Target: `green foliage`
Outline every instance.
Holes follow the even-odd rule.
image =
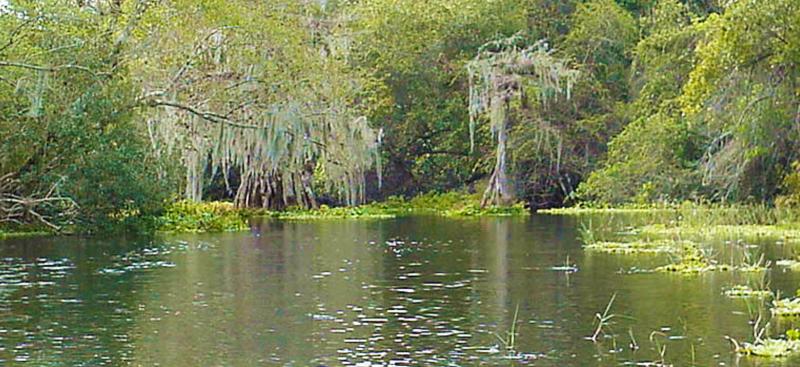
[[[719,270],[730,270],[728,266],[714,264],[700,248],[694,244],[687,244],[682,247],[680,258],[672,263],[656,268],[656,271],[689,275]]]
[[[736,348],[737,353],[744,355],[772,358],[778,358],[790,356],[800,351],[800,343],[796,340],[774,339],[767,338],[769,339],[760,339],[753,343],[744,343]]]
[[[616,254],[653,254],[677,252],[680,248],[682,243],[669,240],[643,241],[620,242],[598,241],[590,243],[586,243],[583,248],[588,251]],[[683,244],[686,245],[685,240]]]
[[[480,195],[455,192],[442,193],[431,192],[419,195],[407,200],[399,196],[390,197],[385,201],[353,207],[329,207],[324,205],[315,210],[308,210],[293,208],[283,211],[274,212],[268,211],[253,211],[252,214],[292,220],[351,218],[358,219],[377,219],[411,215],[435,215],[451,217],[518,216],[530,215],[528,210],[522,202],[509,206],[494,206],[480,207]]]
[[[20,238],[35,237],[45,236],[52,235],[52,232],[44,231],[10,231],[0,230],[0,239]]]
[[[136,84],[129,78],[121,50],[126,39],[124,18],[132,14],[114,11],[109,13],[90,11],[62,1],[44,2],[14,1],[12,6],[13,12],[0,14],[0,26],[4,46],[0,54],[0,143],[0,176],[9,175],[19,180],[19,186],[0,193],[38,199],[45,193],[74,200],[79,208],[76,217],[56,211],[43,213],[55,225],[83,232],[105,231],[122,224],[139,227],[138,219],[150,216],[159,210],[168,190],[167,181],[155,173],[160,163],[154,160],[147,141],[147,133],[132,105],[138,92]]]
[[[469,185],[491,172],[490,130],[488,125],[478,129],[475,139],[477,149],[471,152],[467,109],[463,107],[468,97],[467,75],[463,67],[486,42],[521,32],[533,40],[548,36],[559,37],[558,25],[564,23],[572,2],[541,0],[503,0],[499,1],[463,0],[406,1],[388,0],[361,1],[350,9],[356,19],[353,28],[362,30],[355,39],[354,64],[372,70],[388,88],[387,100],[377,107],[372,117],[384,131],[385,137],[382,148],[385,157],[386,180],[385,195],[412,195],[433,190],[447,191]]]
[[[800,207],[800,161],[795,161],[792,165],[791,173],[784,176],[782,187],[783,191],[782,195],[776,199],[776,204],[781,207]]]
[[[800,205],[797,143],[800,139],[800,3],[795,0],[710,1],[706,0],[572,0],[290,1],[47,1],[17,0],[0,14],[0,197],[40,198],[44,195],[77,202],[77,212],[55,205],[40,210],[55,228],[87,232],[150,227],[169,196],[201,199],[204,187],[215,186],[215,198],[235,199],[236,205],[276,210],[294,205],[310,208],[329,203],[318,211],[290,210],[297,217],[365,217],[420,212],[459,216],[522,214],[525,207],[480,208],[477,198],[419,195],[424,192],[473,191],[496,170],[495,135],[498,124],[470,126],[471,85],[509,92],[505,107],[480,110],[508,124],[501,162],[507,166],[509,192],[535,209],[577,202],[589,207],[670,208],[686,201],[706,203],[774,203],[786,209]],[[540,50],[539,57],[520,58],[505,64],[504,80],[489,78],[472,85],[468,65],[499,61],[474,55],[507,55],[509,50]],[[562,72],[567,68],[579,71],[581,78],[556,78],[541,84],[544,69]],[[345,209],[336,206],[388,198],[388,202]],[[569,82],[569,98],[554,99]],[[42,226],[29,217],[23,225]],[[745,222],[773,225],[750,217]]]
[[[179,201],[169,205],[166,209],[162,216],[158,217],[158,230],[165,232],[174,232],[178,233],[187,232],[217,232],[245,230],[249,228],[245,212],[234,207],[232,203],[224,202],[213,202],[199,203],[187,201]]]
[[[733,298],[767,298],[772,297],[772,293],[768,290],[758,289],[754,289],[746,285],[737,285],[725,290],[724,290],[723,294],[728,297]]]
[[[417,196],[409,200],[396,196],[382,202],[356,206],[334,207],[322,205],[317,209],[307,209],[296,207],[290,207],[280,211],[273,211],[262,209],[236,208],[231,202],[203,202],[177,201],[167,206],[165,211],[156,219],[158,231],[179,233],[186,232],[217,232],[245,230],[249,228],[248,219],[252,217],[267,217],[282,220],[368,219],[382,219],[413,215],[434,215],[452,217],[507,216],[522,216],[530,214],[522,203],[511,206],[481,208],[479,195],[454,192],[440,194],[431,192]]]

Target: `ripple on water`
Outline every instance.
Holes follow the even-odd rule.
[[[192,251],[205,251],[214,247],[210,244],[201,242],[202,243],[192,244],[182,241],[174,243],[169,243],[152,247],[148,247],[127,252],[127,253],[113,257],[111,265],[98,270],[97,273],[103,275],[121,275],[133,272],[155,269],[176,267],[175,263],[165,259],[169,254]]]

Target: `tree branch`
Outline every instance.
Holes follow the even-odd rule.
[[[88,73],[96,77],[103,75],[108,75],[108,73],[97,73],[87,67],[79,65],[71,64],[67,64],[55,66],[45,66],[30,64],[21,63],[6,61],[0,61],[0,67],[11,67],[27,69],[38,71],[51,72],[57,72],[63,70],[76,70]]]

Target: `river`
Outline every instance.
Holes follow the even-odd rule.
[[[295,366],[615,366],[664,361],[677,366],[742,365],[800,365],[800,359],[773,361],[737,357],[725,337],[752,341],[753,327],[748,323],[762,307],[761,302],[726,298],[721,292],[725,287],[746,282],[751,275],[723,271],[691,277],[643,271],[664,263],[663,256],[626,256],[584,252],[577,235],[582,218],[536,215],[524,218],[452,219],[420,216],[385,220],[334,220],[299,222],[258,221],[249,232],[163,236],[142,239],[54,237],[0,241],[0,364],[7,366]],[[792,295],[800,279],[795,273],[772,269],[767,276],[771,288]],[[590,341],[598,317],[616,294],[608,315],[614,315],[597,342]],[[773,244],[764,245],[769,258],[778,258],[792,251]],[[506,346],[515,318],[513,352]],[[605,223],[609,226],[624,227],[619,221]]]

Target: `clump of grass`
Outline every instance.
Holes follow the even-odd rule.
[[[732,298],[767,298],[772,297],[772,292],[768,290],[760,289],[754,289],[746,285],[736,285],[732,287],[727,289],[722,293],[726,296]]]
[[[736,270],[742,272],[762,272],[766,270],[771,264],[771,262],[766,260],[763,253],[757,260],[753,260],[749,253],[745,253],[746,257],[739,266],[736,267]]]
[[[589,219],[588,223],[582,222],[578,230],[579,238],[585,245],[589,245],[593,244],[597,241],[596,236],[596,232],[593,225],[593,222]]]
[[[671,253],[677,252],[681,245],[685,246],[689,242],[679,242],[668,240],[659,240],[655,241],[644,241],[616,242],[602,241],[591,243],[584,245],[584,250],[616,254],[648,254]]]
[[[159,230],[165,232],[219,232],[245,230],[249,228],[247,221],[247,215],[242,211],[237,209],[232,203],[226,202],[202,202],[181,201],[170,204],[166,209],[165,213],[157,219]]]

